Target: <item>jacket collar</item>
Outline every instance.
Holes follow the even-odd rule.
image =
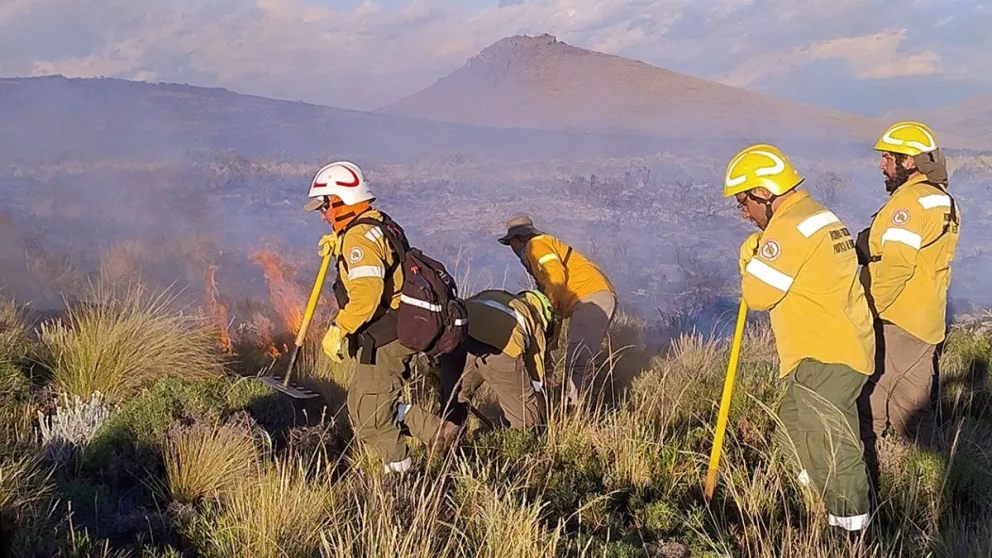
[[[890,192],[890,197],[896,193],[900,189],[906,186],[910,186],[916,184],[928,181],[928,177],[924,174],[918,171],[916,174],[912,176],[905,182],[901,185]]]
[[[810,197],[810,195],[808,191],[804,189],[800,190],[795,190],[795,193],[785,198],[774,212],[769,222],[768,227],[781,214],[785,213],[800,202]]]

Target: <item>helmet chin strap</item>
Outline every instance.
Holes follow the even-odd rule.
[[[773,215],[772,204],[778,196],[773,194],[771,197],[766,199],[755,196],[752,192],[752,190],[749,190],[744,193],[751,200],[759,204],[764,205],[765,209],[766,218],[770,221]]]

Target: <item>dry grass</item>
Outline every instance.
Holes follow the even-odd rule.
[[[289,556],[316,556],[320,551],[322,530],[344,520],[335,492],[325,478],[308,479],[305,464],[302,460],[287,459],[274,461],[258,476],[241,477],[237,486],[230,494],[228,500],[206,528],[207,534],[204,551],[214,556],[271,558]]]
[[[22,372],[20,365],[22,361],[32,356],[33,346],[29,340],[24,318],[11,301],[0,299],[0,443],[13,443],[31,431],[31,423],[35,414],[36,407],[29,380]]]
[[[209,425],[196,423],[190,426],[179,426],[168,433],[163,454],[168,492],[174,500],[183,503],[190,503],[203,498],[221,499],[231,494],[238,485],[246,479],[258,477],[259,463],[255,438],[251,430],[244,425],[230,424]]]
[[[14,454],[4,450],[0,456],[0,511],[6,519],[8,514],[18,515],[28,508],[42,501],[47,495],[51,488],[47,483],[47,478],[40,467],[40,461],[35,456]]]
[[[166,293],[149,295],[139,287],[128,287],[121,293],[104,283],[96,283],[85,303],[70,305],[63,317],[41,325],[40,337],[55,386],[62,391],[84,398],[99,390],[111,401],[117,401],[154,379],[171,376],[193,379],[212,377],[222,373],[222,361],[212,350],[215,340],[211,331],[193,318],[170,309],[171,300]]]
[[[655,556],[662,542],[679,541],[696,555],[769,556],[987,556],[992,545],[992,477],[992,423],[989,419],[988,382],[980,373],[990,360],[989,331],[955,329],[943,356],[946,403],[953,418],[946,431],[947,449],[932,454],[895,443],[883,445],[881,503],[871,528],[872,540],[849,541],[827,525],[820,497],[799,483],[787,440],[776,438],[777,362],[767,324],[756,322],[747,329],[714,501],[704,506],[701,491],[727,359],[729,340],[694,332],[675,336],[668,354],[633,360],[640,367],[627,388],[605,406],[565,414],[554,406],[546,428],[537,432],[471,430],[456,453],[444,459],[425,460],[422,445],[411,443],[416,465],[407,475],[384,475],[375,457],[334,424],[303,444],[290,433],[284,446],[258,443],[255,426],[232,421],[221,411],[169,417],[174,426],[156,447],[164,466],[155,480],[167,488],[154,496],[157,506],[187,510],[173,519],[189,554],[217,557],[352,556]],[[125,395],[144,379],[186,375],[189,364],[179,358],[192,353],[195,377],[210,376],[220,366],[207,349],[215,340],[161,302],[103,297],[102,305],[75,308],[62,321],[42,329],[42,342],[51,354],[81,353],[88,358],[63,359],[63,375],[55,374],[55,385],[66,391],[68,371],[83,370]],[[319,351],[323,325],[314,324],[298,365],[302,379],[330,397],[342,397],[352,373],[350,365],[336,365]],[[0,496],[23,509],[24,487],[40,486],[32,460],[2,462]],[[643,349],[637,320],[619,322],[614,350]],[[433,407],[435,395],[418,374],[412,399]],[[627,357],[604,359],[600,374],[612,378]],[[556,404],[562,374],[559,366],[547,384]],[[115,551],[100,542],[69,546],[106,554]],[[114,382],[104,378],[126,373],[139,375],[138,381]],[[134,344],[144,351],[122,350]]]
[[[462,503],[458,510],[460,520],[457,524],[474,547],[470,555],[497,558],[510,558],[520,556],[555,556],[561,542],[563,531],[560,523],[550,528],[544,524],[544,505],[539,498],[527,498],[528,488],[521,478],[516,478],[506,469],[508,465],[473,466],[463,461],[459,463],[460,469],[453,477],[456,484],[458,496]],[[508,479],[502,483],[494,479]]]

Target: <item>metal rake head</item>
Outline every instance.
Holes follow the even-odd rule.
[[[320,397],[319,394],[307,388],[291,382],[284,384],[282,376],[275,375],[273,376],[262,376],[255,378],[272,388],[296,399],[311,399]]]

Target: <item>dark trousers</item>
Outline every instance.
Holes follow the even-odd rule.
[[[829,523],[853,531],[860,531],[867,523],[870,506],[867,471],[859,431],[859,419],[856,402],[868,377],[842,364],[829,364],[806,358],[786,377],[788,387],[778,413],[786,431],[778,433],[787,435],[796,452],[800,467],[799,479],[804,484],[810,484],[823,493],[829,516]]]

